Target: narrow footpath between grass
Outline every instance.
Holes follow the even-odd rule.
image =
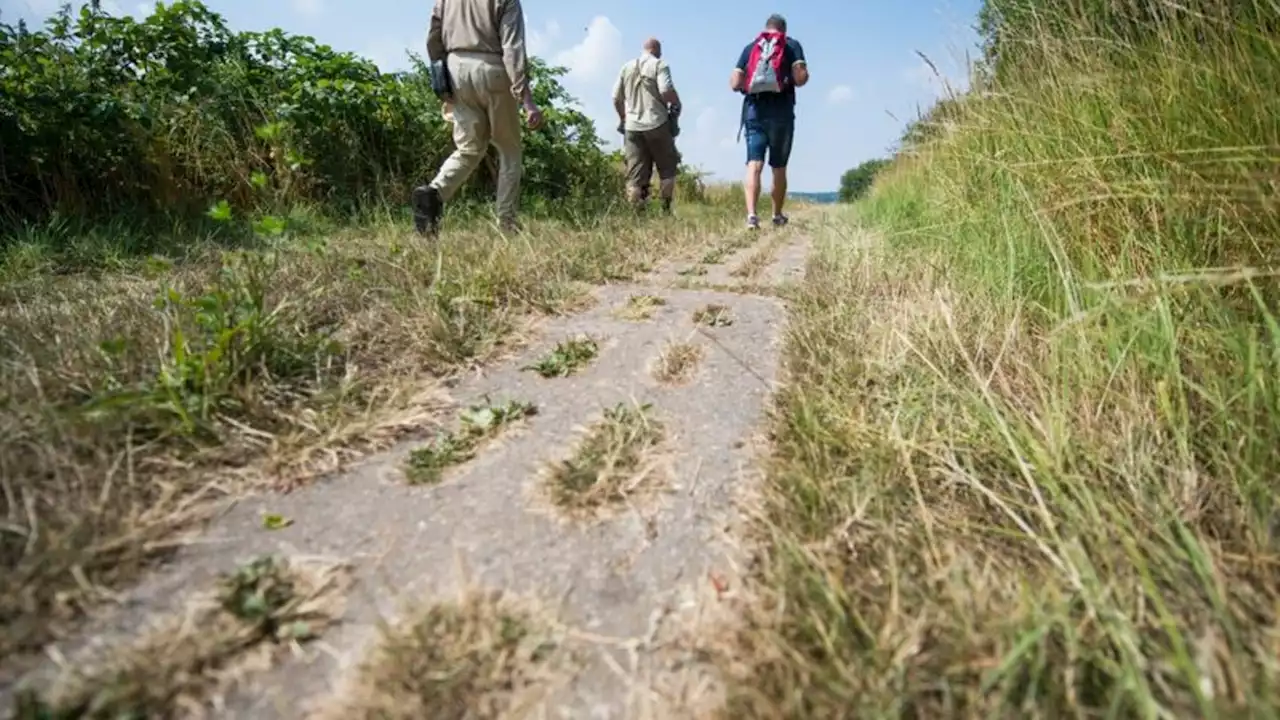
[[[202,537],[124,596],[127,603],[60,647],[67,656],[108,659],[47,665],[26,679],[32,688],[63,687],[61,693],[29,696],[28,702],[55,709],[98,703],[103,713],[139,709],[154,715],[224,701],[228,717],[419,718],[520,717],[539,709],[563,708],[575,717],[643,718],[687,717],[723,707],[723,688],[709,659],[728,596],[740,585],[742,556],[729,532],[738,498],[756,472],[767,409],[777,381],[785,316],[783,300],[803,271],[809,226],[802,213],[789,229],[707,236],[692,267],[675,260],[644,279],[598,286],[581,312],[546,318],[530,329],[523,350],[459,377],[442,400],[452,418],[426,436],[413,435],[327,479],[281,494],[268,492],[237,501]],[[251,635],[274,638],[275,650],[248,661],[199,663],[214,653],[175,659],[192,673],[213,672],[219,679],[167,688],[168,676],[157,673],[147,694],[122,692],[142,680],[117,648],[148,646],[146,624],[190,612],[191,598],[216,585],[232,618],[282,615],[285,627]],[[279,557],[283,568],[310,562],[344,570],[343,599],[309,621],[289,610],[302,585],[274,583],[240,600],[227,599],[228,576],[253,558]],[[229,643],[248,632],[230,619]],[[105,662],[112,672],[76,670]],[[201,628],[178,625],[194,637]]]

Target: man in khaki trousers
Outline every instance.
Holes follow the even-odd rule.
[[[524,17],[520,0],[435,0],[427,42],[427,53],[432,63],[444,58],[452,79],[453,138],[455,149],[429,184],[414,189],[412,196],[416,231],[425,235],[438,232],[444,204],[450,201],[483,160],[490,143],[497,148],[499,159],[496,206],[498,219],[503,230],[516,230],[522,169],[522,139],[518,102],[523,104],[530,128],[537,129],[544,120],[532,97],[528,83]]]
[[[661,59],[662,51],[660,42],[654,37],[644,42],[642,56],[623,65],[613,87],[613,101],[619,120],[619,131],[623,133],[628,198],[638,210],[643,212],[647,206],[653,169],[656,164],[658,172],[662,212],[670,214],[680,159],[675,143],[673,110],[678,112],[680,101],[667,64]]]

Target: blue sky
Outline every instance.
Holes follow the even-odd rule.
[[[637,55],[645,37],[658,36],[685,106],[679,145],[686,159],[722,180],[737,180],[743,171],[745,147],[735,141],[741,98],[727,89],[728,76],[743,46],[753,38],[771,12],[782,12],[788,19],[789,33],[804,45],[813,77],[809,85],[801,89],[797,109],[797,133],[788,177],[792,191],[835,190],[842,172],[862,161],[883,154],[918,107],[926,107],[943,91],[943,83],[964,87],[966,57],[977,41],[971,28],[980,0],[812,0],[802,3],[755,0],[727,2],[680,0],[594,0],[528,0],[524,3],[532,53],[571,69],[564,82],[599,126],[603,138],[617,142],[608,92],[622,62]],[[283,28],[374,59],[383,69],[403,68],[406,50],[422,53],[431,0],[206,0],[206,4],[239,29]],[[42,19],[60,4],[59,0],[0,0],[0,18],[7,22]],[[103,6],[116,13],[138,14],[153,4],[130,0],[104,0]],[[945,80],[935,77],[915,53],[920,50],[937,65]]]

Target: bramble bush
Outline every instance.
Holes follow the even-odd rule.
[[[197,0],[181,0],[157,7],[146,20],[110,16],[94,3],[74,13],[66,6],[38,30],[0,23],[0,214],[6,230],[68,217],[90,225],[121,216],[191,219],[201,217],[213,202],[224,199],[233,207],[308,205],[335,216],[389,203],[404,204],[409,188],[430,178],[452,147],[450,129],[427,81],[422,60],[414,55],[409,72],[383,74],[371,61],[283,31],[237,32]],[[532,213],[593,213],[617,200],[622,182],[593,125],[557,80],[566,70],[531,59],[534,96],[546,114],[546,127],[526,136],[524,202]],[[497,159],[490,160],[464,191],[463,201],[491,194]],[[258,193],[264,171],[271,178],[272,193]]]

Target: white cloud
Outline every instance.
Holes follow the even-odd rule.
[[[322,13],[324,9],[323,4],[323,0],[292,0],[292,6],[295,11],[301,14],[312,16],[316,16]]]
[[[849,102],[853,97],[853,92],[851,87],[847,85],[838,85],[830,89],[827,95],[827,102],[834,105],[839,105]]]
[[[586,35],[579,43],[556,54],[552,63],[566,67],[570,70],[566,80],[576,85],[590,86],[603,79],[612,81],[622,62],[622,35],[618,28],[605,16],[598,16],[592,19],[586,30]]]
[[[542,30],[534,29],[529,33],[527,41],[527,50],[530,55],[541,57],[550,51],[552,45],[559,37],[561,33],[561,28],[558,22],[553,20],[546,23]]]

